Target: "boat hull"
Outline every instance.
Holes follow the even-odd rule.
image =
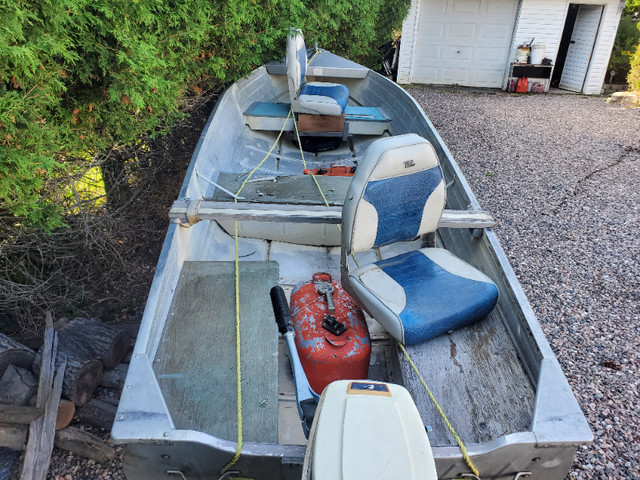
[[[483,479],[512,479],[520,472],[532,472],[535,477],[562,480],[571,467],[576,449],[593,439],[586,420],[492,229],[484,229],[480,235],[468,229],[440,228],[436,241],[492,278],[499,288],[500,298],[494,313],[486,320],[408,350],[426,372],[429,385],[454,425],[460,425],[461,436]],[[112,435],[114,443],[127,444],[124,466],[128,480],[172,477],[192,479],[218,478],[224,465],[232,458],[236,448],[236,434],[223,437],[195,427],[200,419],[186,418],[168,402],[172,375],[181,375],[196,386],[194,371],[160,372],[157,368],[166,358],[191,347],[172,343],[171,332],[177,292],[181,290],[185,267],[190,262],[234,261],[232,225],[207,219],[189,228],[173,224],[169,227],[147,303]],[[212,198],[219,171],[247,172],[256,166],[276,137],[246,129],[242,113],[254,101],[283,101],[286,97],[286,80],[263,67],[226,90],[207,123],[186,176],[179,199]],[[264,222],[243,222],[239,246],[240,264],[248,260],[278,262],[278,282],[289,290],[320,270],[340,278],[336,225],[276,224],[265,226]],[[378,106],[392,121],[388,134],[417,133],[431,142],[438,154],[447,184],[447,209],[481,209],[466,180],[431,123],[414,100],[396,84],[373,72],[340,78],[340,69],[330,69],[330,80],[347,84],[357,104]],[[255,441],[248,430],[240,459],[233,467],[244,477],[278,479],[300,478],[305,446],[298,420],[283,421],[296,413],[286,359],[281,344],[277,367],[262,370],[278,370],[278,436],[277,441]],[[372,362],[369,374],[375,379],[403,384],[415,399],[424,422],[428,426],[439,479],[457,478],[469,470],[460,452],[402,357],[398,357],[396,345],[371,322]],[[271,171],[287,174],[302,169],[294,147],[282,142],[277,158],[269,158],[261,168],[264,176]],[[202,345],[218,346],[221,339],[210,337],[207,318],[194,327]],[[200,416],[217,415],[218,405],[208,405],[210,398],[194,398]],[[349,146],[351,158],[357,158],[375,138],[366,137]],[[402,245],[365,254],[384,257],[397,254]],[[230,405],[235,405],[235,373],[227,386]],[[274,324],[264,329],[278,337]],[[201,369],[216,369],[215,362]],[[177,393],[188,398],[189,390]]]

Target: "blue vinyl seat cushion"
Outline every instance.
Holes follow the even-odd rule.
[[[339,84],[324,82],[313,82],[309,83],[304,83],[301,88],[299,98],[299,102],[301,107],[314,110],[320,110],[334,114],[339,115],[344,113],[349,97],[349,91],[346,86]]]
[[[498,299],[498,290],[495,284],[481,272],[444,249],[428,248],[406,253],[365,266],[350,273],[351,287],[358,292],[358,298],[377,320],[385,326],[391,335],[407,345],[416,344],[482,319],[492,311]]]

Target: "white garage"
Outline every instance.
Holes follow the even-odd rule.
[[[506,88],[509,79],[515,76],[541,76],[546,89],[551,84],[567,90],[593,94],[600,94],[623,5],[625,0],[600,0],[571,3],[566,0],[412,0],[409,13],[403,24],[397,79],[398,83],[416,83],[500,88]],[[515,64],[516,47],[533,40],[533,45],[544,47],[544,57],[550,59],[551,65]]]

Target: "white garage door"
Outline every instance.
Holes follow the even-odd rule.
[[[414,53],[412,73],[412,82],[419,83],[452,84],[485,87],[501,87],[505,71],[518,4],[517,0],[421,0],[420,7],[418,33]]]

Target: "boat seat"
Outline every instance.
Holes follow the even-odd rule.
[[[343,286],[371,316],[383,326],[396,340],[406,345],[416,344],[481,319],[490,313],[497,302],[498,290],[495,284],[483,273],[446,250],[439,248],[422,248],[368,264],[349,272],[348,255],[399,242],[406,242],[436,230],[446,202],[446,187],[435,149],[427,140],[415,134],[381,138],[372,143],[365,153],[354,176],[346,196],[342,216],[342,242],[341,269]]]
[[[320,115],[339,116],[344,114],[349,97],[349,90],[345,85],[327,82],[305,82],[307,63],[307,51],[301,30],[292,27],[287,41],[286,56],[286,62],[289,92],[294,112]]]

